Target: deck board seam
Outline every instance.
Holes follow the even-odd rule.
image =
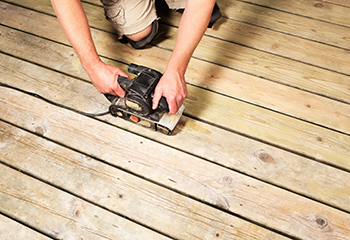
[[[58,145],[66,148],[77,153],[82,154],[91,158],[101,163],[120,170],[131,175],[139,178],[156,185],[174,192],[183,196],[189,197],[194,200],[228,213],[232,215],[236,213],[234,213],[210,203],[195,197],[187,193],[158,182],[119,166],[112,164],[97,157],[86,153],[82,151],[58,141],[56,141],[50,138],[37,133],[0,118],[0,121],[4,122],[10,125],[18,128],[24,131],[42,138],[50,142],[52,142]],[[345,210],[307,195],[275,183],[270,182],[252,175],[248,174],[237,169],[228,167],[224,165],[210,160],[192,153],[174,147],[153,139],[148,138],[144,136],[116,126],[104,121],[97,118],[93,118],[93,119],[104,123],[111,126],[124,130],[133,134],[137,135],[178,151],[195,157],[201,161],[204,161],[210,164],[213,164],[225,169],[238,173],[250,178],[260,181],[269,185],[270,186],[276,187],[310,200],[317,202],[332,208],[336,209],[345,213],[350,213],[350,211]],[[237,132],[233,132],[239,135],[255,140],[276,148],[281,149],[306,158],[312,161],[315,161],[320,163],[337,169],[345,172],[350,174],[350,171],[330,164],[313,158],[309,156],[306,156],[300,153],[296,153],[288,149],[284,149],[279,146],[275,146],[271,143],[267,143],[259,139],[254,139],[250,136],[245,136],[244,134]],[[56,187],[73,195],[78,196],[66,190],[37,177],[29,173],[26,174],[30,176],[47,184],[51,186]],[[21,170],[3,162],[0,158],[0,163],[10,167],[16,170]],[[245,218],[244,216],[236,215],[241,218]],[[84,197],[78,197],[87,201],[90,201],[83,198]],[[72,114],[80,114],[74,112]],[[233,131],[232,129],[227,131]],[[256,224],[255,222],[252,223]]]
[[[16,222],[17,223],[30,229],[36,232],[37,233],[41,234],[51,239],[55,239],[53,237],[46,233],[42,231],[39,230],[41,229],[37,229],[29,225],[23,221],[22,221],[19,219],[17,219],[8,215],[7,214],[0,211],[0,215],[1,215]],[[6,166],[8,165],[4,164],[0,159],[0,164],[2,164]],[[19,169],[14,169],[16,170],[17,170]],[[15,168],[11,168],[13,169]]]
[[[270,78],[264,77],[242,69],[224,65],[219,63],[200,58],[198,57],[192,56],[192,58],[227,68],[253,76],[257,77],[276,83],[310,93],[346,104],[350,104],[348,101],[323,94],[303,88],[278,81]],[[291,58],[264,50],[246,45],[227,40],[209,35],[206,36],[208,37],[235,44],[244,47],[269,54],[272,56],[276,56],[285,59],[301,63],[310,66],[332,72],[343,75],[348,77],[350,74],[343,73],[332,69],[326,68],[313,64]],[[10,27],[6,25],[0,24],[0,25],[12,29],[14,29],[23,33],[27,34],[46,40],[69,47],[72,45],[67,44],[47,38],[34,34],[15,28]],[[103,55],[98,55],[105,58],[111,60],[124,64],[128,64],[123,62],[122,62]],[[171,49],[159,46],[155,44],[151,44],[152,46],[169,51],[173,51]],[[91,28],[95,30],[109,33],[110,31],[90,26]],[[323,43],[310,39],[304,38],[299,36],[295,36],[306,40],[311,41],[324,44]],[[261,27],[257,25],[242,21],[237,20],[237,21],[247,23],[254,26]],[[40,11],[37,12],[51,16],[53,16]],[[332,45],[328,45],[330,46],[342,49],[342,48]],[[290,35],[289,34],[282,32],[279,33]]]
[[[165,233],[161,232],[160,231],[135,220],[127,216],[107,208],[100,204],[94,202],[88,199],[58,185],[56,185],[48,181],[30,173],[31,172],[24,171],[5,162],[0,159],[0,164],[8,167],[16,171],[20,171],[21,173],[38,181],[68,194],[91,204],[96,207],[100,208],[125,219],[146,228],[157,233],[172,239],[176,240],[174,237],[170,236]],[[165,187],[160,185],[156,182],[149,181],[149,180],[141,176],[139,176],[131,172],[106,162],[95,157],[87,154],[78,150],[72,148],[63,144],[52,140],[43,136],[30,131],[26,129],[16,125],[8,122],[2,119],[0,119],[2,121],[13,126],[42,138],[46,140],[54,143],[64,147],[72,151],[82,154],[91,158],[101,163],[120,170],[137,177],[154,184],[155,182],[157,186]],[[172,189],[165,188],[172,191]],[[4,215],[1,211],[0,214]],[[35,228],[28,226],[33,229]],[[186,195],[180,194],[184,196]],[[42,233],[46,235],[48,234]]]
[[[339,26],[343,27],[350,28],[350,26],[345,25],[329,21],[324,20],[322,19],[309,16],[301,14],[295,13],[297,12],[292,12],[285,10],[264,5],[256,3],[251,2],[248,0],[236,0],[247,4],[249,4],[265,8],[278,11],[290,14],[297,16],[304,17],[309,19],[316,20],[322,22]],[[339,5],[337,4],[327,2],[329,4],[330,4]],[[347,6],[340,5],[340,6],[345,7]]]
[[[325,0],[320,0],[329,4],[330,4],[343,7],[348,8],[350,8],[350,6],[338,3],[332,2]]]
[[[216,124],[197,117],[190,114],[184,113],[184,116],[188,117],[218,128],[224,130],[249,138],[249,139],[257,141],[279,149],[281,149],[300,156],[305,157],[324,164],[330,166],[334,167],[340,170],[348,172],[348,170],[332,164],[323,161],[319,159],[314,158],[304,153],[299,152],[295,150],[278,145],[268,141],[264,141],[263,139],[252,136],[239,131],[234,130],[220,125],[221,124]],[[350,136],[350,134],[345,133],[335,129],[330,128],[326,126],[321,125],[308,120],[296,117],[297,116],[288,115],[288,113],[284,113],[276,110],[270,109],[266,107],[237,98],[218,92],[188,83],[188,84],[216,94],[243,102],[253,106],[257,107],[289,117],[316,126],[320,127],[324,129],[330,130],[346,136]],[[36,65],[58,73],[84,81],[90,83],[90,82],[83,79],[78,78],[57,70],[45,67],[35,63],[30,62],[31,63]],[[145,136],[140,135],[126,129],[118,127],[119,126],[111,125],[124,130],[143,137]],[[104,121],[97,118],[93,118],[103,122],[108,123]],[[9,56],[16,57],[9,54],[2,53]],[[179,149],[170,146],[172,148],[179,150]],[[27,60],[21,59],[21,60],[29,62]],[[188,152],[181,150],[179,151]],[[78,113],[82,115],[84,114]],[[153,139],[150,140],[154,141]],[[162,144],[164,143],[159,142]]]
[[[324,164],[330,166],[334,167],[340,170],[348,172],[348,170],[340,167],[312,157],[304,153],[299,152],[295,150],[278,145],[268,141],[264,141],[263,139],[252,136],[239,131],[234,130],[220,125],[221,124],[216,124],[197,117],[190,114],[185,113],[184,116],[188,117],[221,129],[243,136],[248,138],[268,145],[276,148],[281,149],[300,156],[305,157]],[[241,99],[208,89],[188,83],[188,84],[220,95],[246,103],[250,105],[264,109],[273,112],[310,124],[316,126],[329,130],[333,131],[346,136],[350,136],[350,134],[345,133],[338,130],[334,129],[300,118],[275,110],[246,101]],[[64,72],[46,67],[36,63],[28,61],[22,58],[21,60],[28,62],[33,64],[53,71],[85,82],[92,83],[85,80],[68,74]],[[18,57],[6,53],[2,53],[4,54],[19,59]],[[136,134],[126,129],[120,128],[131,133]],[[119,126],[111,125],[118,128]],[[105,122],[97,118],[93,118],[99,120]],[[145,136],[139,135],[143,137]]]
[[[292,85],[269,78],[255,74],[247,70],[230,66],[229,66],[216,62],[194,56],[191,57],[191,58],[212,64],[230,69],[239,72],[262,79],[285,86],[309,93],[329,99],[350,105],[350,102],[348,101],[337,98],[323,94],[300,87]],[[350,74],[347,74],[330,69],[324,68],[317,65],[315,65],[290,58],[259,49],[233,42],[226,40],[224,41],[228,42],[233,43],[237,45],[260,51],[268,54],[286,59],[304,64],[317,68],[343,75],[349,77],[350,77]],[[172,50],[168,48],[155,45],[151,44],[154,46],[157,46],[158,48],[170,51],[172,51]],[[230,96],[219,92],[212,90],[211,91],[225,96]],[[104,58],[114,60],[105,56],[103,56]],[[201,87],[196,85],[190,84],[197,87]],[[203,89],[208,90],[207,88],[203,88]],[[235,97],[231,96],[230,97],[234,98]]]
[[[269,27],[263,26],[249,22],[250,21],[244,21],[242,20],[229,17],[228,19],[238,22],[245,23],[243,24],[248,24],[252,26],[257,27],[275,32],[287,35],[288,36],[296,37],[301,39],[317,43],[328,46],[336,48],[343,50],[347,50],[349,49],[345,48],[335,45],[325,42],[320,41],[313,39],[305,37],[288,32],[284,31]],[[209,37],[213,37],[213,36],[207,33],[205,35]],[[224,41],[231,42],[231,41],[219,38],[217,38]],[[349,28],[350,30],[350,27],[346,27]],[[256,49],[259,50],[261,49]],[[344,27],[343,25],[342,27]]]
[[[83,154],[101,163],[120,170],[139,178],[148,182],[156,185],[176,193],[220,211],[224,212],[228,214],[239,218],[246,221],[283,236],[292,239],[300,239],[294,236],[289,235],[276,229],[272,227],[267,226],[261,223],[237,213],[229,211],[225,209],[186,193],[172,188],[160,183],[155,181],[139,175],[104,161],[94,156],[87,154],[76,149],[70,147],[58,142],[54,141],[49,138],[37,134],[26,129],[1,119],[0,120],[29,133],[36,135],[45,139],[45,140],[53,142],[70,150],[78,153]],[[117,215],[135,223],[139,225],[163,235],[172,239],[176,239],[175,238],[134,220],[129,217],[107,208],[86,198],[57,185],[53,184],[30,173],[22,170],[18,168],[5,163],[0,159],[0,163],[24,174],[39,181],[57,189],[89,203],[95,206]],[[236,170],[231,169],[221,165],[214,163],[215,164],[233,171],[260,181],[266,183],[271,186],[276,187],[299,196],[327,206],[345,213],[350,213],[350,212],[326,203],[291,190],[279,185],[270,183],[260,179],[241,172]]]
[[[35,133],[22,127],[6,121],[0,118],[0,121],[4,122],[20,129],[24,131],[38,136],[48,141],[52,142],[68,149],[77,153],[82,154],[91,158],[94,160],[125,172],[157,186],[161,187],[168,190],[215,209],[241,219],[275,233],[291,239],[297,239],[295,236],[289,235],[274,228],[264,225],[264,224],[239,214],[225,209],[208,202],[200,199],[187,193],[170,187],[145,177],[132,172],[128,170],[104,161],[99,158],[65,145],[62,143],[53,140],[44,136]],[[21,173],[41,182],[73,196],[77,198],[87,202],[95,206],[117,215],[146,228],[172,239],[177,240],[177,239],[148,226],[129,217],[107,208],[84,197],[74,193],[69,190],[54,184],[50,182],[40,178],[26,171],[24,171],[5,162],[0,159],[0,164],[4,165],[16,171],[20,171]],[[268,182],[263,181],[255,177],[252,177],[246,174],[242,173],[244,175],[266,183],[271,186],[276,186]],[[228,169],[235,172],[240,173],[240,172],[226,167],[210,161],[204,160],[206,161]],[[315,200],[316,202],[323,204],[332,208],[337,209],[336,208],[331,205]],[[296,193],[298,195],[307,199],[314,200],[306,196]],[[291,193],[295,193],[292,191],[287,189],[281,188],[284,190]],[[344,212],[341,208],[337,210]]]

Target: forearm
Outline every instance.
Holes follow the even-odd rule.
[[[91,69],[100,60],[96,50],[92,39],[90,30],[86,16],[83,8],[81,4],[80,0],[50,0],[53,6],[61,26],[66,36],[70,42],[77,54],[85,70]]]
[[[176,43],[171,57],[168,64],[167,70],[171,69],[176,71],[180,74],[184,75],[191,57],[193,53],[200,41],[205,31],[206,31],[215,2],[215,0],[188,0],[184,13],[180,22]]]
[[[125,96],[125,92],[119,85],[117,81],[118,75],[126,77],[129,76],[118,68],[108,64],[103,63],[100,59],[98,55],[94,44],[92,38],[86,15],[82,6],[80,0],[50,0],[55,10],[57,17],[64,32],[77,54],[83,67],[86,71],[97,90],[101,93],[106,93],[116,95],[123,97]]]
[[[215,0],[188,0],[184,13],[180,22],[177,38],[173,52],[171,56],[164,74],[156,88],[153,100],[153,110],[157,107],[159,99],[163,96],[166,97],[169,107],[169,114],[175,114],[182,104],[188,94],[184,77],[188,64],[193,53],[201,39],[208,25],[215,2]]]

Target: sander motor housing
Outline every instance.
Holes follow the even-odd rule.
[[[173,132],[184,110],[184,106],[182,105],[177,113],[173,115],[168,114],[169,111],[166,99],[162,97],[159,102],[158,106],[154,111],[152,108],[152,103],[154,91],[162,75],[161,73],[153,69],[131,63],[128,67],[128,72],[137,75],[134,79],[130,80],[126,77],[118,76],[118,83],[126,93],[125,97],[121,98],[113,95],[105,94],[106,97],[111,103],[109,110],[112,115],[116,117],[120,117],[124,119],[155,130],[163,133],[169,135]]]

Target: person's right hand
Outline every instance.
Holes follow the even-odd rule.
[[[116,67],[102,62],[103,61],[98,61],[98,62],[88,69],[85,70],[88,74],[92,82],[95,87],[100,93],[105,94],[117,95],[120,97],[125,97],[125,92],[119,85],[117,80],[119,75],[123,76],[124,77],[128,77],[128,76],[125,72],[120,69]]]

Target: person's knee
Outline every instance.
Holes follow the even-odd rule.
[[[144,29],[134,34],[128,35],[126,35],[127,37],[133,41],[137,42],[145,38],[150,35],[150,34],[152,30],[152,24],[151,24]]]

